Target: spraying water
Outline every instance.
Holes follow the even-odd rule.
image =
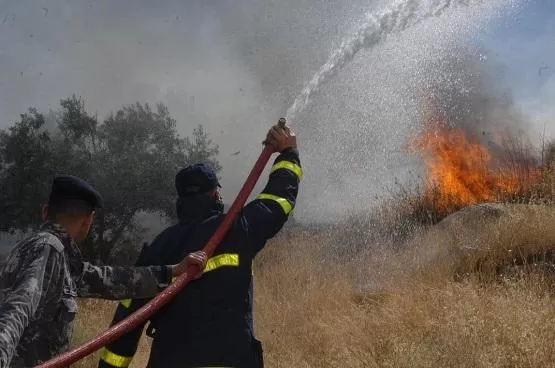
[[[417,183],[422,168],[417,156],[408,156],[404,148],[409,139],[419,131],[423,92],[434,86],[446,85],[466,96],[477,93],[470,82],[473,75],[486,75],[470,66],[475,62],[481,65],[479,41],[481,32],[488,32],[488,27],[496,20],[503,19],[518,7],[520,1],[440,0],[398,0],[391,3],[384,1],[355,25],[355,31],[347,36],[308,80],[307,84],[287,110],[285,118],[294,125],[300,137],[311,137],[303,141],[304,161],[307,173],[296,216],[302,221],[327,222],[353,214],[359,216],[371,212],[375,205],[383,204],[383,197],[392,194],[397,189],[397,183],[404,185]],[[460,66],[451,68],[451,64]]]
[[[294,120],[295,116],[309,104],[312,96],[318,92],[320,86],[327,81],[352,60],[361,49],[372,47],[385,39],[388,35],[400,32],[431,17],[438,17],[450,8],[458,6],[468,6],[481,3],[483,1],[463,0],[433,0],[429,1],[411,0],[402,0],[395,3],[378,13],[368,13],[363,24],[334,51],[327,61],[313,77],[297,97],[286,113],[287,120]]]
[[[3,10],[13,15],[2,25],[0,44],[5,50],[14,49],[13,55],[3,59],[0,92],[1,128],[5,128],[30,106],[46,110],[57,107],[60,99],[75,93],[86,98],[88,108],[102,119],[108,112],[128,103],[161,101],[167,103],[182,135],[189,135],[195,124],[203,124],[220,148],[224,197],[230,200],[237,192],[259,152],[259,141],[269,124],[284,114],[295,125],[301,114],[303,123],[296,126],[306,172],[296,216],[304,221],[325,221],[340,217],[353,208],[366,207],[375,202],[374,197],[393,187],[394,179],[404,180],[413,164],[400,149],[414,129],[418,95],[432,81],[463,89],[465,79],[439,69],[445,55],[459,56],[458,46],[474,37],[501,8],[505,12],[516,0],[434,0],[264,1],[241,0],[234,2],[210,2],[210,6],[168,1],[151,11],[134,6],[132,0],[89,7],[86,3],[60,6],[54,1],[47,1],[48,15],[32,2],[15,2]],[[281,104],[288,97],[302,91],[292,106]],[[99,49],[96,60],[82,50]],[[360,8],[374,11],[365,17]],[[97,27],[99,19],[104,19],[103,27]]]

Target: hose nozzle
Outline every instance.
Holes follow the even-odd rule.
[[[278,121],[278,126],[285,128],[286,124],[286,119],[282,117]],[[263,142],[264,146],[265,145],[271,144],[269,142],[269,136],[270,138],[269,134]]]

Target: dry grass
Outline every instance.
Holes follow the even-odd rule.
[[[74,345],[78,345],[87,341],[108,327],[116,307],[116,302],[93,299],[85,299],[80,301],[80,308],[77,320],[75,326],[75,332],[73,338]],[[149,349],[149,340],[143,335],[136,358],[131,367],[144,367],[148,361]],[[99,357],[101,352],[100,351],[93,355],[89,356],[72,366],[79,367],[97,367]]]
[[[555,253],[555,212],[554,201],[555,175],[553,154],[555,145],[551,145],[548,158],[542,168],[540,180],[514,197],[502,199],[514,203],[542,203],[542,205],[503,205],[499,208],[478,206],[447,216],[459,208],[439,212],[434,204],[435,197],[410,191],[403,192],[380,211],[379,221],[351,218],[342,229],[324,230],[317,234],[297,233],[290,239],[281,238],[271,242],[258,258],[255,265],[255,322],[258,338],[264,342],[266,367],[555,367],[555,338],[554,277],[549,273],[523,268],[525,272],[516,278],[506,273],[499,273],[499,265],[526,264],[531,255]],[[82,302],[77,328],[76,344],[105,329],[112,316],[115,304],[101,301]],[[131,367],[144,367],[148,357],[148,341],[144,338]],[[91,357],[74,366],[79,367],[96,367],[97,357]]]
[[[530,255],[542,255],[555,251],[555,232],[552,227],[555,222],[555,206],[511,204],[486,204],[469,207],[446,218],[435,226],[417,233],[413,239],[406,244],[406,249],[399,256],[403,261],[402,266],[421,277],[447,280],[464,273],[487,278],[495,277],[499,266],[514,264],[522,265],[528,262]],[[390,261],[386,267],[395,267],[397,263]]]
[[[421,241],[413,247],[417,252],[383,250],[372,255],[361,255],[357,261],[338,264],[325,259],[326,248],[332,246],[323,238],[316,241],[300,234],[292,243],[274,242],[260,255],[255,268],[255,319],[258,335],[264,344],[267,367],[555,367],[555,349],[552,342],[555,338],[555,311],[550,290],[551,280],[540,274],[530,274],[518,280],[484,284],[473,277],[462,282],[450,281],[453,266],[446,267],[440,254],[453,256],[454,252],[438,252],[455,243],[445,230],[442,237],[435,233],[421,234],[420,238],[434,241]],[[106,327],[112,315],[113,303],[89,301],[82,304],[76,337],[80,342]],[[531,237],[537,240],[546,233],[533,237],[531,232],[519,231],[513,226],[512,236],[488,237],[495,241]],[[144,367],[148,355],[148,344],[144,340],[132,367]],[[551,218],[544,217],[544,226],[530,227],[527,231],[537,232],[553,223]],[[490,224],[476,236],[486,239],[495,226]],[[96,367],[96,358],[90,358],[75,367]],[[497,222],[498,229],[507,228],[513,216]],[[378,285],[380,289],[361,291],[363,286]]]
[[[397,199],[385,205],[377,218],[351,218],[343,225],[316,233],[298,233],[272,241],[258,258],[255,265],[255,322],[258,338],[264,342],[266,367],[555,367],[555,341],[554,275],[520,266],[520,278],[499,270],[500,265],[526,264],[532,255],[555,253],[555,210],[554,201],[555,175],[552,145],[538,181],[514,198],[502,199],[514,203],[543,203],[539,205],[509,205],[472,207],[451,215],[457,208],[441,212],[434,205],[434,198],[411,191],[401,192]],[[104,329],[110,323],[115,303],[84,300],[76,327],[75,343],[82,342]],[[144,367],[148,358],[148,341],[144,336],[132,367]],[[74,367],[96,367],[98,355],[78,363]]]
[[[291,238],[281,237],[271,242],[258,258],[255,265],[255,323],[258,338],[263,342],[267,367],[523,367],[555,367],[555,341],[554,275],[522,266],[514,277],[499,266],[527,263],[531,256],[555,253],[555,142],[548,142],[537,156],[521,136],[505,141],[494,151],[496,160],[468,159],[468,146],[461,146],[461,136],[447,131],[447,136],[437,144],[437,135],[429,135],[435,142],[435,153],[449,156],[454,162],[441,161],[454,175],[473,197],[471,201],[465,200],[431,180],[424,179],[412,188],[399,187],[381,209],[365,216],[356,215],[335,226],[312,234],[296,232]],[[75,333],[75,344],[81,343],[108,327],[116,303],[86,300],[82,302]],[[149,353],[148,341],[144,336],[131,367],[145,367]],[[468,204],[493,200],[511,204],[500,208],[474,207],[455,213]],[[97,367],[98,354],[77,363],[74,367]],[[511,186],[499,185],[505,179],[500,173],[509,174]],[[468,141],[477,144],[480,139]]]

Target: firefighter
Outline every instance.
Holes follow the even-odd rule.
[[[80,251],[76,244],[86,238],[92,223],[95,209],[102,206],[102,200],[98,192],[81,178],[61,174],[54,179],[48,205],[43,206],[43,217],[46,221],[37,232],[18,243],[8,256],[6,263],[0,273],[0,368],[10,367],[15,368],[30,367],[50,359],[67,349],[71,340],[74,320],[78,307],[76,297],[102,298],[116,300],[132,297],[153,297],[171,282],[171,278],[186,272],[188,264],[195,264],[199,270],[204,269],[206,254],[199,252],[188,256],[185,260],[176,262],[174,266],[158,265],[147,267],[125,267],[95,266],[82,260]]]
[[[208,260],[201,278],[183,289],[178,295],[150,319],[146,334],[153,338],[148,368],[227,367],[256,368],[263,367],[262,344],[254,336],[252,310],[253,298],[252,261],[268,240],[277,234],[286,222],[295,204],[302,172],[295,136],[288,127],[276,125],[270,129],[267,140],[280,154],[274,161],[268,182],[260,195],[244,207],[212,257]],[[160,235],[141,255],[138,264],[162,264],[201,248],[215,231],[224,217],[218,179],[210,167],[202,164],[196,164],[181,170],[175,179],[178,192],[177,208],[180,222]],[[129,367],[146,323],[106,346],[99,364],[98,368]],[[112,323],[114,325],[147,303],[149,299],[123,300],[117,307]]]

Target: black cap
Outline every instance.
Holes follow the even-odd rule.
[[[175,184],[179,197],[184,197],[193,196],[205,193],[218,187],[220,187],[218,179],[214,170],[208,164],[198,163],[187,167],[178,172],[175,179]]]
[[[57,175],[52,182],[52,187],[49,200],[50,205],[55,204],[60,201],[71,199],[83,200],[94,208],[101,208],[103,205],[102,197],[91,185],[82,179],[71,175]]]

